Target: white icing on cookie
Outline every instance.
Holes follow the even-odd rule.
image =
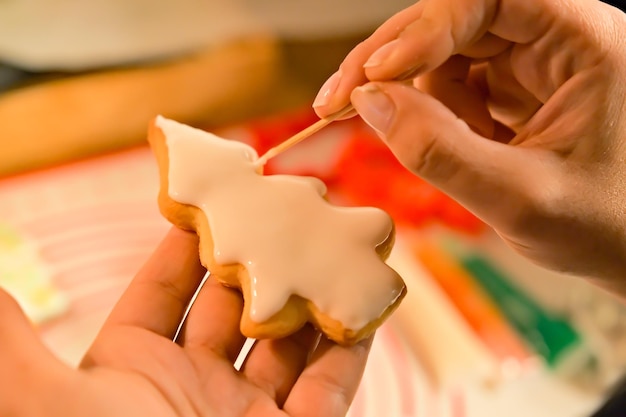
[[[401,295],[403,283],[396,273],[378,257],[374,249],[387,239],[393,228],[392,220],[384,211],[374,208],[350,208],[333,206],[324,199],[327,187],[316,178],[281,175],[263,176],[256,172],[254,162],[258,157],[254,149],[240,142],[225,140],[206,132],[160,117],[156,124],[165,134],[169,160],[169,195],[174,201],[199,207],[208,218],[214,242],[214,258],[220,264],[240,264],[247,268],[250,277],[251,319],[259,324],[281,310],[292,293],[311,300],[321,312],[340,322],[348,329],[357,330],[379,317]]]

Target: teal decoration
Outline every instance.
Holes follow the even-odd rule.
[[[465,254],[460,260],[462,264],[485,290],[497,305],[510,323],[520,334],[534,351],[544,359],[549,367],[555,368],[574,350],[582,345],[582,338],[578,331],[565,319],[549,313],[529,296],[516,286],[500,271],[495,268],[488,260],[477,254]]]

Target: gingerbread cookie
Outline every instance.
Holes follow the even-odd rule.
[[[258,157],[254,149],[243,143],[223,139],[211,134],[159,116],[150,127],[149,141],[157,158],[160,174],[159,206],[164,216],[175,225],[183,229],[196,231],[200,237],[200,259],[212,276],[224,285],[241,289],[245,301],[240,330],[245,336],[255,338],[279,338],[295,332],[308,321],[333,340],[341,344],[353,344],[371,334],[398,305],[406,290],[403,282],[396,272],[384,263],[393,246],[394,228],[391,218],[382,210],[366,207],[339,207],[331,205],[325,198],[326,186],[316,178],[281,175],[264,176],[254,163]]]

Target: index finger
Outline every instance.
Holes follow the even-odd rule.
[[[509,42],[487,33],[499,14],[499,6],[504,1],[490,0],[422,0],[414,5],[396,14],[382,25],[368,38],[351,51],[341,65],[338,73],[323,86],[318,97],[324,97],[313,105],[321,118],[338,110],[347,104],[352,90],[368,81],[380,81],[413,78],[420,74],[436,68],[448,60],[451,56],[473,47],[476,42],[485,37],[478,51],[471,51],[474,55],[497,54],[509,45]],[[510,3],[519,3],[515,0]]]
[[[421,1],[399,12],[389,19],[370,36],[351,50],[343,61],[338,71],[321,87],[313,107],[320,117],[325,117],[342,109],[349,103],[352,90],[356,87],[364,84],[368,81],[363,65],[371,55],[381,46],[395,39],[403,29],[421,15],[423,6]]]
[[[113,326],[126,326],[139,327],[169,338],[173,337],[192,297],[199,285],[206,271],[200,263],[198,252],[198,239],[195,233],[183,231],[173,226],[164,239],[145,265],[131,282],[106,321],[102,331],[105,332]]]
[[[445,62],[452,56],[466,50],[486,35],[497,15],[500,2],[496,0],[423,0],[418,3],[422,6],[421,13],[412,21],[407,23],[393,40],[379,47],[363,64],[368,80],[390,80],[405,74],[412,74],[413,76],[433,70]],[[494,45],[499,49],[508,44]]]

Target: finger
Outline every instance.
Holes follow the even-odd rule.
[[[508,47],[509,42],[486,32],[496,15],[498,2],[494,0],[423,0],[398,13],[388,20],[367,39],[352,50],[341,65],[339,71],[331,76],[321,89],[314,103],[314,108],[320,117],[324,117],[337,111],[348,103],[352,89],[370,80],[408,79],[436,68],[456,53],[464,53],[471,57],[488,57],[496,54]]]
[[[484,58],[497,55],[514,43],[528,46],[521,49],[520,55],[532,55],[522,65],[529,73],[540,72],[556,76],[552,84],[560,85],[573,68],[584,66],[597,57],[580,54],[579,38],[595,41],[597,45],[589,46],[590,50],[605,50],[615,46],[607,45],[607,39],[615,41],[613,37],[597,30],[598,22],[607,22],[607,27],[611,27],[611,16],[591,1],[582,5],[577,1],[550,2],[538,0],[500,2],[496,0],[422,0],[415,5],[399,13],[380,27],[373,35],[358,46],[346,57],[339,70],[322,88],[314,105],[316,112],[322,117],[337,111],[348,103],[351,90],[369,80],[384,81],[418,75],[435,69],[453,55],[458,54]],[[564,52],[554,60],[555,49]],[[570,47],[564,47],[564,42],[571,42]],[[552,61],[557,61],[556,69]]]
[[[511,42],[489,32],[482,34],[482,37],[472,44],[468,44],[465,48],[460,49],[458,53],[463,56],[478,59],[487,59],[497,55],[510,48],[511,46]]]
[[[393,41],[379,47],[365,63],[366,75],[369,80],[390,80],[409,72],[428,72],[438,67],[456,53],[472,57],[485,58],[497,55],[509,48],[511,43],[530,44],[543,38],[551,39],[538,46],[547,53],[540,55],[548,63],[548,53],[553,54],[556,47],[562,49],[563,33],[556,36],[548,30],[552,27],[560,25],[563,32],[581,25],[576,16],[581,15],[579,2],[568,2],[558,3],[539,0],[511,1],[503,2],[495,0],[421,0],[422,10],[419,18],[407,25]],[[562,9],[578,9],[570,13],[565,13]],[[580,51],[575,46],[572,51]]]
[[[142,328],[166,337],[171,338],[177,329],[190,301],[203,277],[205,270],[201,265],[198,258],[198,239],[196,234],[188,232],[172,227],[166,237],[130,284],[114,308],[102,329],[103,334],[111,327],[120,326],[129,326]]]
[[[452,111],[458,117],[466,122],[474,131],[487,138],[492,138],[494,134],[494,123],[487,105],[485,95],[472,83],[468,83],[468,77],[472,60],[468,58],[457,55],[452,57],[437,69],[423,75],[415,80],[415,85],[422,91],[437,99]]]
[[[510,227],[520,213],[520,203],[550,201],[544,197],[558,191],[559,176],[554,169],[556,156],[548,151],[527,147],[514,147],[486,139],[476,134],[462,121],[440,102],[416,89],[392,83],[375,83],[355,90],[352,96],[353,103],[363,119],[376,129],[399,160],[410,170],[448,194],[496,229]]]
[[[263,390],[270,398],[274,399],[278,406],[282,407],[290,391],[306,365],[312,351],[319,339],[319,332],[312,327],[307,325],[294,334],[283,339],[269,340],[258,340],[246,360],[242,372],[249,381]]]
[[[210,277],[199,292],[186,320],[179,338],[181,344],[188,349],[208,349],[231,362],[235,361],[246,339],[240,332],[240,322],[243,306],[243,300],[239,291],[223,286],[214,278]]]
[[[358,45],[347,55],[337,72],[329,77],[320,89],[313,106],[318,115],[323,118],[337,112],[348,104],[352,89],[368,81],[363,66],[373,52],[383,45],[396,38],[405,27],[420,16],[422,7],[421,1],[414,5],[396,14],[379,27],[369,38]]]
[[[498,2],[494,0],[421,0],[423,10],[419,18],[412,22],[398,35],[397,39],[382,46],[371,56],[365,64],[367,78],[371,80],[390,80],[409,72],[425,73],[438,67],[454,55],[469,48],[486,34],[498,10]]]
[[[284,405],[284,410],[290,415],[297,417],[314,417],[318,416],[337,417],[346,415],[355,395],[364,370],[371,345],[372,337],[362,341],[351,347],[344,347],[322,338],[311,359],[310,363],[302,373],[290,393]]]
[[[519,131],[537,111],[542,105],[540,100],[521,84],[514,72],[511,62],[511,51],[506,51],[490,60],[489,65],[485,67],[485,71],[483,77],[487,84],[487,88],[489,92],[489,108],[494,117],[499,121],[515,131]]]
[[[501,122],[498,116],[494,116],[494,112],[492,107],[490,104],[490,91],[487,79],[487,71],[489,63],[485,61],[479,63],[475,63],[471,66],[467,81],[467,84],[482,97],[486,97],[487,105],[489,113],[491,114],[493,126],[493,134],[491,137],[492,140],[505,144],[510,142],[516,134],[512,127]],[[477,128],[472,130],[480,132]],[[472,124],[468,121],[470,125]]]

